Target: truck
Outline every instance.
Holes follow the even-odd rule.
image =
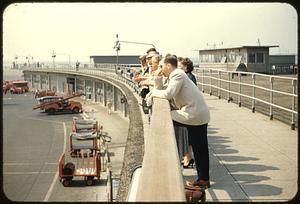
[[[22,94],[29,91],[29,88],[28,81],[18,80],[14,80],[16,81],[12,81],[10,89],[10,92],[13,94]]]
[[[18,80],[15,80],[11,81],[4,81],[3,84],[3,93],[5,93],[6,95],[7,91],[8,91],[13,94],[21,94],[29,91],[29,85],[28,81]]]
[[[79,93],[72,96],[69,96],[61,98],[57,97],[59,98],[46,102],[42,102],[33,108],[34,110],[36,109],[40,109],[45,111],[49,115],[53,115],[56,113],[61,112],[65,112],[78,113],[82,112],[82,105],[80,102],[76,101],[68,100],[75,97],[78,97],[84,95],[83,93]]]
[[[3,93],[5,93],[6,95],[7,91],[9,91],[11,87],[11,82],[10,82],[6,80],[4,81],[3,82]]]

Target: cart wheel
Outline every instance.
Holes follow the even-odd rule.
[[[93,177],[88,177],[86,181],[86,185],[88,186],[92,186],[94,183],[94,181]]]
[[[71,181],[72,180],[67,179],[63,179],[62,183],[64,187],[68,187],[70,185]]]

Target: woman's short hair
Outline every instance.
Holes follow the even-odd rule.
[[[192,72],[194,68],[193,63],[189,58],[185,57],[186,58],[180,57],[178,57],[178,61],[182,63],[183,65],[187,66],[187,72]]]
[[[187,72],[192,72],[194,70],[194,66],[192,61],[188,58],[187,59]]]

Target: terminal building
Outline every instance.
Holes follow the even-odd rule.
[[[280,73],[291,73],[296,71],[295,67],[295,55],[269,55],[269,48],[280,47],[276,45],[271,46],[243,46],[228,48],[207,49],[199,50],[199,68],[207,68],[220,69],[230,71],[240,71],[262,73],[267,74]],[[294,67],[294,69],[291,68]]]
[[[90,56],[90,62],[96,67],[97,67],[104,64],[116,64],[118,63],[119,65],[136,66],[140,66],[139,60],[139,56],[137,55],[122,55],[118,56],[114,55],[108,55],[106,56]]]

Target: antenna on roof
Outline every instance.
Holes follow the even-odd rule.
[[[216,43],[212,44],[206,43],[207,46],[211,46],[214,50],[215,49],[218,47],[216,46],[223,45],[223,40],[221,43],[217,44]]]
[[[258,37],[257,42],[258,46],[262,45],[261,44],[260,39]]]

